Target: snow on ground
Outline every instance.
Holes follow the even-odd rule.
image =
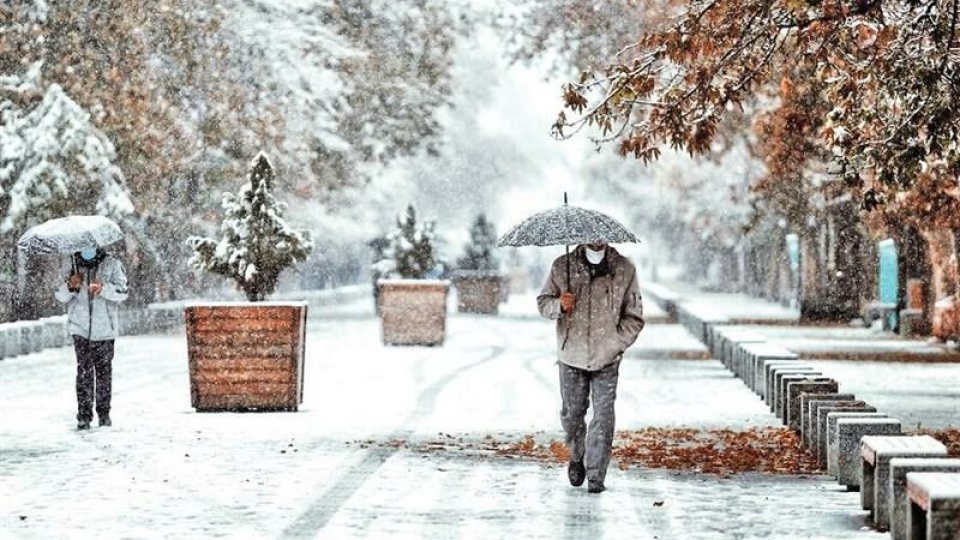
[[[912,363],[908,364],[877,362],[845,361],[815,361],[811,364],[840,382],[840,391],[855,394],[858,398],[874,406],[881,412],[901,420],[904,428],[912,430],[919,427],[936,429],[960,426],[960,387],[956,384],[960,377],[960,363]]]
[[[0,361],[0,402],[4,412],[0,432],[0,539],[90,538],[570,538],[885,538],[866,529],[857,494],[842,492],[825,478],[742,476],[730,478],[611,467],[607,493],[594,497],[567,485],[563,468],[527,461],[464,455],[456,452],[424,454],[357,441],[426,440],[447,432],[477,438],[488,435],[561,437],[552,324],[535,318],[450,316],[446,345],[432,348],[381,346],[377,321],[365,312],[373,302],[327,309],[309,320],[304,404],[298,413],[197,413],[190,409],[185,337],[181,334],[126,337],[118,341],[115,365],[114,427],[75,432],[74,359],[68,348]],[[760,401],[716,361],[644,360],[631,355],[623,364],[617,409],[619,429],[655,426],[732,427],[778,425]],[[654,340],[663,327],[651,324],[640,341]]]

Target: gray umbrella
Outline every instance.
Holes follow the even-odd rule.
[[[17,246],[21,254],[71,254],[86,248],[103,248],[123,239],[123,234],[119,226],[107,217],[98,216],[69,216],[50,220],[29,229],[18,239]]]
[[[538,213],[526,219],[503,235],[499,241],[499,246],[545,246],[599,243],[638,243],[637,237],[616,220],[600,212],[574,206],[565,205]]]
[[[25,271],[27,258],[34,255],[67,255],[89,248],[104,248],[125,238],[119,226],[109,218],[97,215],[91,216],[75,215],[50,220],[30,228],[18,239],[18,291],[22,294],[26,281]]]
[[[564,194],[564,205],[535,214],[513,227],[499,239],[498,245],[519,247],[524,246],[544,246],[565,245],[569,255],[569,245],[599,243],[639,243],[639,239],[617,220],[600,212],[566,204],[568,195]],[[567,280],[569,288],[570,273],[568,256],[567,261]]]

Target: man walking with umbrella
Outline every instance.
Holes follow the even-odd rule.
[[[607,243],[638,242],[636,237],[615,219],[596,211],[567,205],[565,195],[564,205],[533,215],[511,229],[499,241],[500,246],[524,246],[579,245],[574,251],[558,258],[554,263],[538,298],[538,307],[542,316],[556,321],[562,406],[561,420],[570,454],[568,476],[572,485],[581,486],[586,478],[591,494],[605,491],[605,476],[610,459],[615,426],[614,408],[620,364],[624,351],[634,343],[644,325],[639,285],[634,265]],[[592,397],[593,417],[588,429],[584,418]]]
[[[604,492],[606,471],[610,460],[615,426],[615,402],[620,363],[625,350],[634,343],[643,327],[642,304],[635,266],[613,248],[601,242],[578,246],[574,251],[556,260],[538,298],[538,306],[543,317],[556,320],[562,405],[561,419],[571,457],[568,466],[568,477],[572,485],[580,487],[587,478],[589,492],[594,493]],[[593,416],[588,429],[584,418],[592,397]]]
[[[69,331],[73,338],[77,360],[76,392],[78,405],[77,426],[80,430],[88,429],[92,420],[94,401],[100,426],[112,426],[110,415],[112,392],[112,361],[114,354],[114,344],[119,330],[118,305],[127,298],[128,293],[125,272],[120,261],[109,255],[102,248],[86,248],[70,256],[69,274],[54,293],[57,300],[67,305]]]
[[[77,360],[76,392],[78,404],[77,427],[81,430],[90,429],[95,401],[100,426],[110,426],[112,367],[115,340],[119,332],[119,305],[128,297],[127,282],[123,265],[103,249],[107,246],[123,240],[123,233],[115,222],[104,216],[85,216],[73,215],[50,220],[30,228],[17,241],[19,261],[20,289],[24,288],[26,259],[33,256],[64,256],[69,258],[61,268],[61,278],[53,296],[67,307],[69,333],[73,336]]]

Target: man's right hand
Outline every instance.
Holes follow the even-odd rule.
[[[72,291],[78,291],[82,283],[83,279],[82,275],[78,274],[74,274],[70,276],[67,282],[68,289]]]
[[[570,292],[563,292],[560,297],[560,302],[563,313],[568,315],[572,313],[575,308],[576,298],[574,294]]]

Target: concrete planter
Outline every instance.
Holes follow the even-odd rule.
[[[458,311],[462,313],[497,314],[501,296],[501,287],[502,281],[499,275],[494,273],[474,272],[460,272],[454,278],[454,283],[457,291]]]
[[[187,306],[184,311],[188,344],[191,404],[198,411],[235,410],[296,410],[302,401],[307,306],[305,302],[271,303],[254,303],[239,302]]]
[[[389,345],[442,345],[445,338],[446,305],[449,292],[449,282],[437,280],[397,280],[390,279],[378,281],[379,314],[381,323],[383,343]]]

